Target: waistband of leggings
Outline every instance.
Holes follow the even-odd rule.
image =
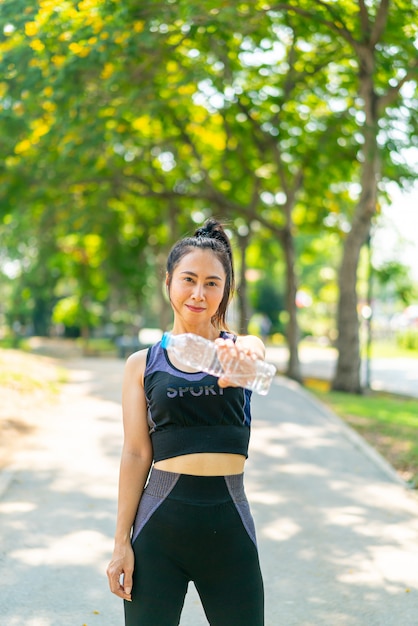
[[[243,480],[244,474],[238,474],[223,476],[199,476],[169,472],[153,468],[152,470],[145,490],[148,495],[160,498],[167,498],[193,504],[210,504],[226,502],[232,500],[236,501],[241,501],[246,499]]]

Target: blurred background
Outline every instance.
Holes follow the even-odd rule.
[[[378,3],[301,1],[297,3],[184,1],[116,3],[110,0],[52,1],[4,0],[0,4],[0,346],[35,348],[58,339],[77,342],[85,354],[127,354],[154,341],[172,322],[163,286],[167,252],[177,239],[192,232],[206,217],[215,216],[226,224],[234,246],[238,288],[229,323],[236,331],[259,333],[270,346],[286,346],[288,353],[287,375],[300,380],[299,349],[302,341],[336,348],[339,357],[333,387],[355,393],[361,390],[360,361],[371,357],[374,347],[417,357],[418,344],[418,190],[415,184],[418,169],[417,124],[417,2]]]

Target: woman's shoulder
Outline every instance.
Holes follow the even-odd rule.
[[[127,358],[125,366],[125,371],[130,374],[136,375],[143,375],[146,365],[149,349],[145,348],[140,350],[133,353]]]

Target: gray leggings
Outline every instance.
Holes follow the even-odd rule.
[[[243,487],[243,475],[219,476],[213,477],[184,475],[154,469],[142,496],[134,526],[132,539],[135,561],[132,602],[125,602],[125,626],[178,626],[189,581],[193,581],[201,599],[210,626],[264,626],[264,596],[253,521]]]

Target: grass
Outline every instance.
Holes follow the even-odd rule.
[[[371,358],[417,358],[417,350],[413,349],[409,349],[403,346],[398,344],[395,340],[390,341],[388,340],[380,340],[372,343],[371,354]],[[365,357],[365,354],[362,354],[363,358]]]
[[[372,341],[371,350],[371,358],[376,359],[385,358],[389,359],[400,358],[417,358],[417,350],[409,348],[399,344],[395,339],[381,339]],[[331,346],[325,346],[320,344],[316,341],[311,339],[303,339],[300,343],[300,348],[313,348],[326,350],[336,350]],[[366,359],[366,349],[363,342],[361,346],[361,357]],[[279,344],[271,342],[270,345],[279,345]]]
[[[413,488],[418,488],[418,400],[383,392],[369,392],[364,395],[356,395],[340,392],[329,391],[329,383],[310,379],[305,381],[306,387],[311,391],[326,405],[338,415],[362,436],[380,453]]]

